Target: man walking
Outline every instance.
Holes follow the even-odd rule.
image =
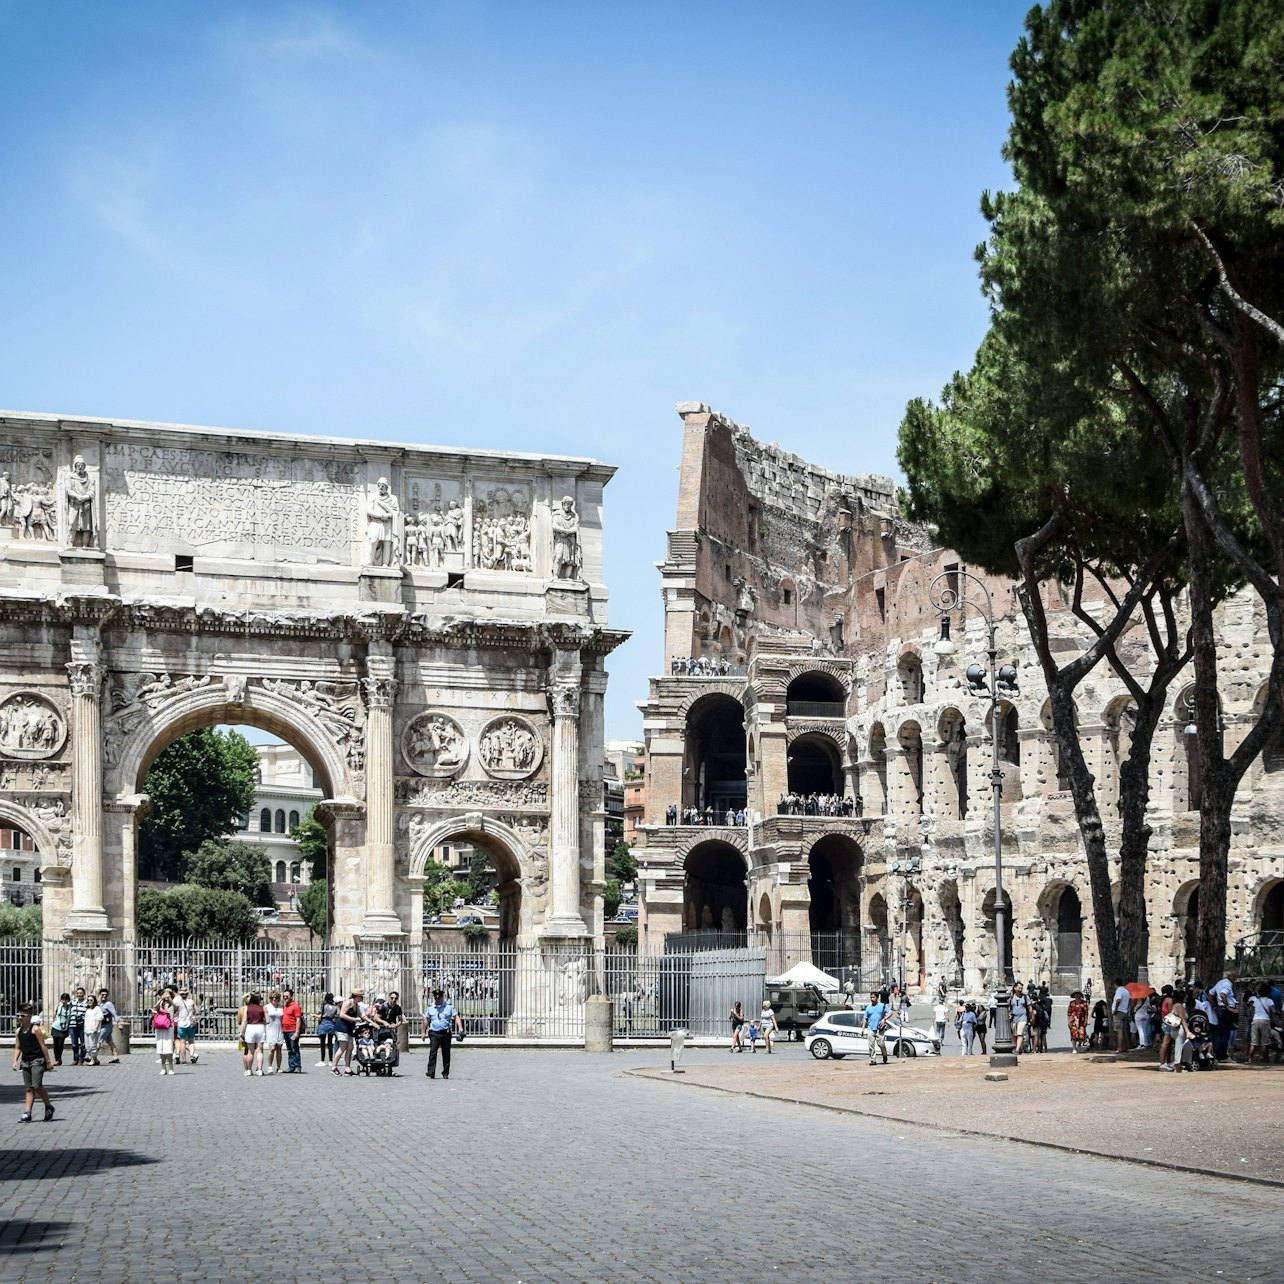
[[[1111,1010],[1112,1031],[1116,1039],[1116,1053],[1121,1056],[1129,1050],[1130,1042],[1130,1019],[1131,995],[1121,978],[1115,977],[1115,991],[1112,999]]]
[[[300,1038],[306,1026],[301,1007],[296,1001],[292,989],[286,987],[282,993],[282,1031],[287,1053],[286,1074],[295,1074],[302,1073],[300,1046]]]
[[[865,1010],[867,1043],[870,1066],[876,1064],[876,1051],[881,1052],[882,1063],[886,1065],[888,1058],[884,1027],[888,1018],[890,1009],[877,992],[871,993],[869,1003]]]
[[[436,1066],[439,1048],[441,1053],[443,1079],[448,1079],[450,1074],[452,1032],[457,1032],[462,1038],[463,1032],[461,1019],[451,1003],[446,998],[442,989],[438,988],[433,990],[433,1002],[426,1008],[424,1018],[424,1032],[429,1040],[429,1058],[426,1074],[430,1079],[436,1078]]]
[[[180,1064],[196,1064],[198,1057],[195,1051],[195,1041],[197,1033],[195,1006],[191,999],[188,987],[183,985],[173,1003],[175,1026],[175,1061]]]
[[[1015,982],[1010,1000],[1011,1029],[1014,1039],[1014,1051],[1017,1056],[1022,1055],[1026,1035],[1028,1031],[1030,1015],[1029,1004],[1021,982]]]

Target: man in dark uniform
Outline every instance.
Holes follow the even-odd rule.
[[[444,991],[439,988],[434,990],[432,1003],[427,1006],[424,1016],[424,1033],[429,1040],[429,1058],[426,1074],[429,1078],[436,1078],[436,1066],[439,1048],[441,1053],[443,1079],[449,1079],[450,1069],[452,1032],[457,1032],[462,1039],[463,1031],[461,1019],[451,1003],[445,998]]]

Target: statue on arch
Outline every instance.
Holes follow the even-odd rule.
[[[397,524],[399,513],[398,501],[392,493],[386,476],[378,479],[376,492],[369,497],[366,508],[367,528],[365,546],[365,566],[395,567],[400,565],[400,553],[398,545]]]
[[[76,455],[65,485],[66,527],[68,544],[73,547],[96,548],[97,542],[96,486],[90,476],[83,456]]]
[[[552,519],[553,541],[553,567],[555,578],[579,581],[581,576],[582,558],[579,529],[579,520],[572,497],[566,496],[553,511]]]

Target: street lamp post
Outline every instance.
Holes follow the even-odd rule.
[[[900,943],[898,953],[898,982],[900,997],[896,1018],[900,1034],[898,1038],[898,1055],[903,1053],[904,1047],[903,1026],[904,997],[906,993],[906,966],[909,929],[910,891],[910,878],[919,874],[922,868],[921,858],[913,857],[904,861],[896,860],[890,864],[890,871],[903,877],[900,901]]]
[[[992,1067],[1009,1067],[1017,1064],[1011,1026],[1010,994],[1007,988],[1006,927],[1008,915],[1003,892],[1001,814],[1003,772],[1000,766],[1000,687],[1006,693],[1017,693],[1016,670],[1012,665],[997,666],[996,629],[991,596],[984,583],[970,572],[957,569],[936,576],[929,585],[929,600],[940,612],[940,636],[934,647],[937,656],[946,657],[955,654],[957,649],[950,637],[950,612],[957,610],[962,614],[969,606],[983,615],[987,629],[988,672],[976,663],[966,667],[965,676],[970,692],[989,696],[992,737],[992,761],[990,779],[992,793],[995,876],[995,922],[997,977],[993,1039],[994,1055],[989,1059]],[[967,596],[960,584],[966,580],[983,599],[983,605]]]

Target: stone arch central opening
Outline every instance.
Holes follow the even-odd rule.
[[[846,967],[859,969],[861,960],[860,925],[860,877],[865,855],[859,843],[846,834],[825,835],[814,844],[808,856],[809,921],[813,962],[827,971]]]
[[[816,733],[809,733],[798,737],[789,745],[787,761],[788,767],[787,779],[789,792],[800,795],[842,795],[844,791],[840,751],[829,737]]]

